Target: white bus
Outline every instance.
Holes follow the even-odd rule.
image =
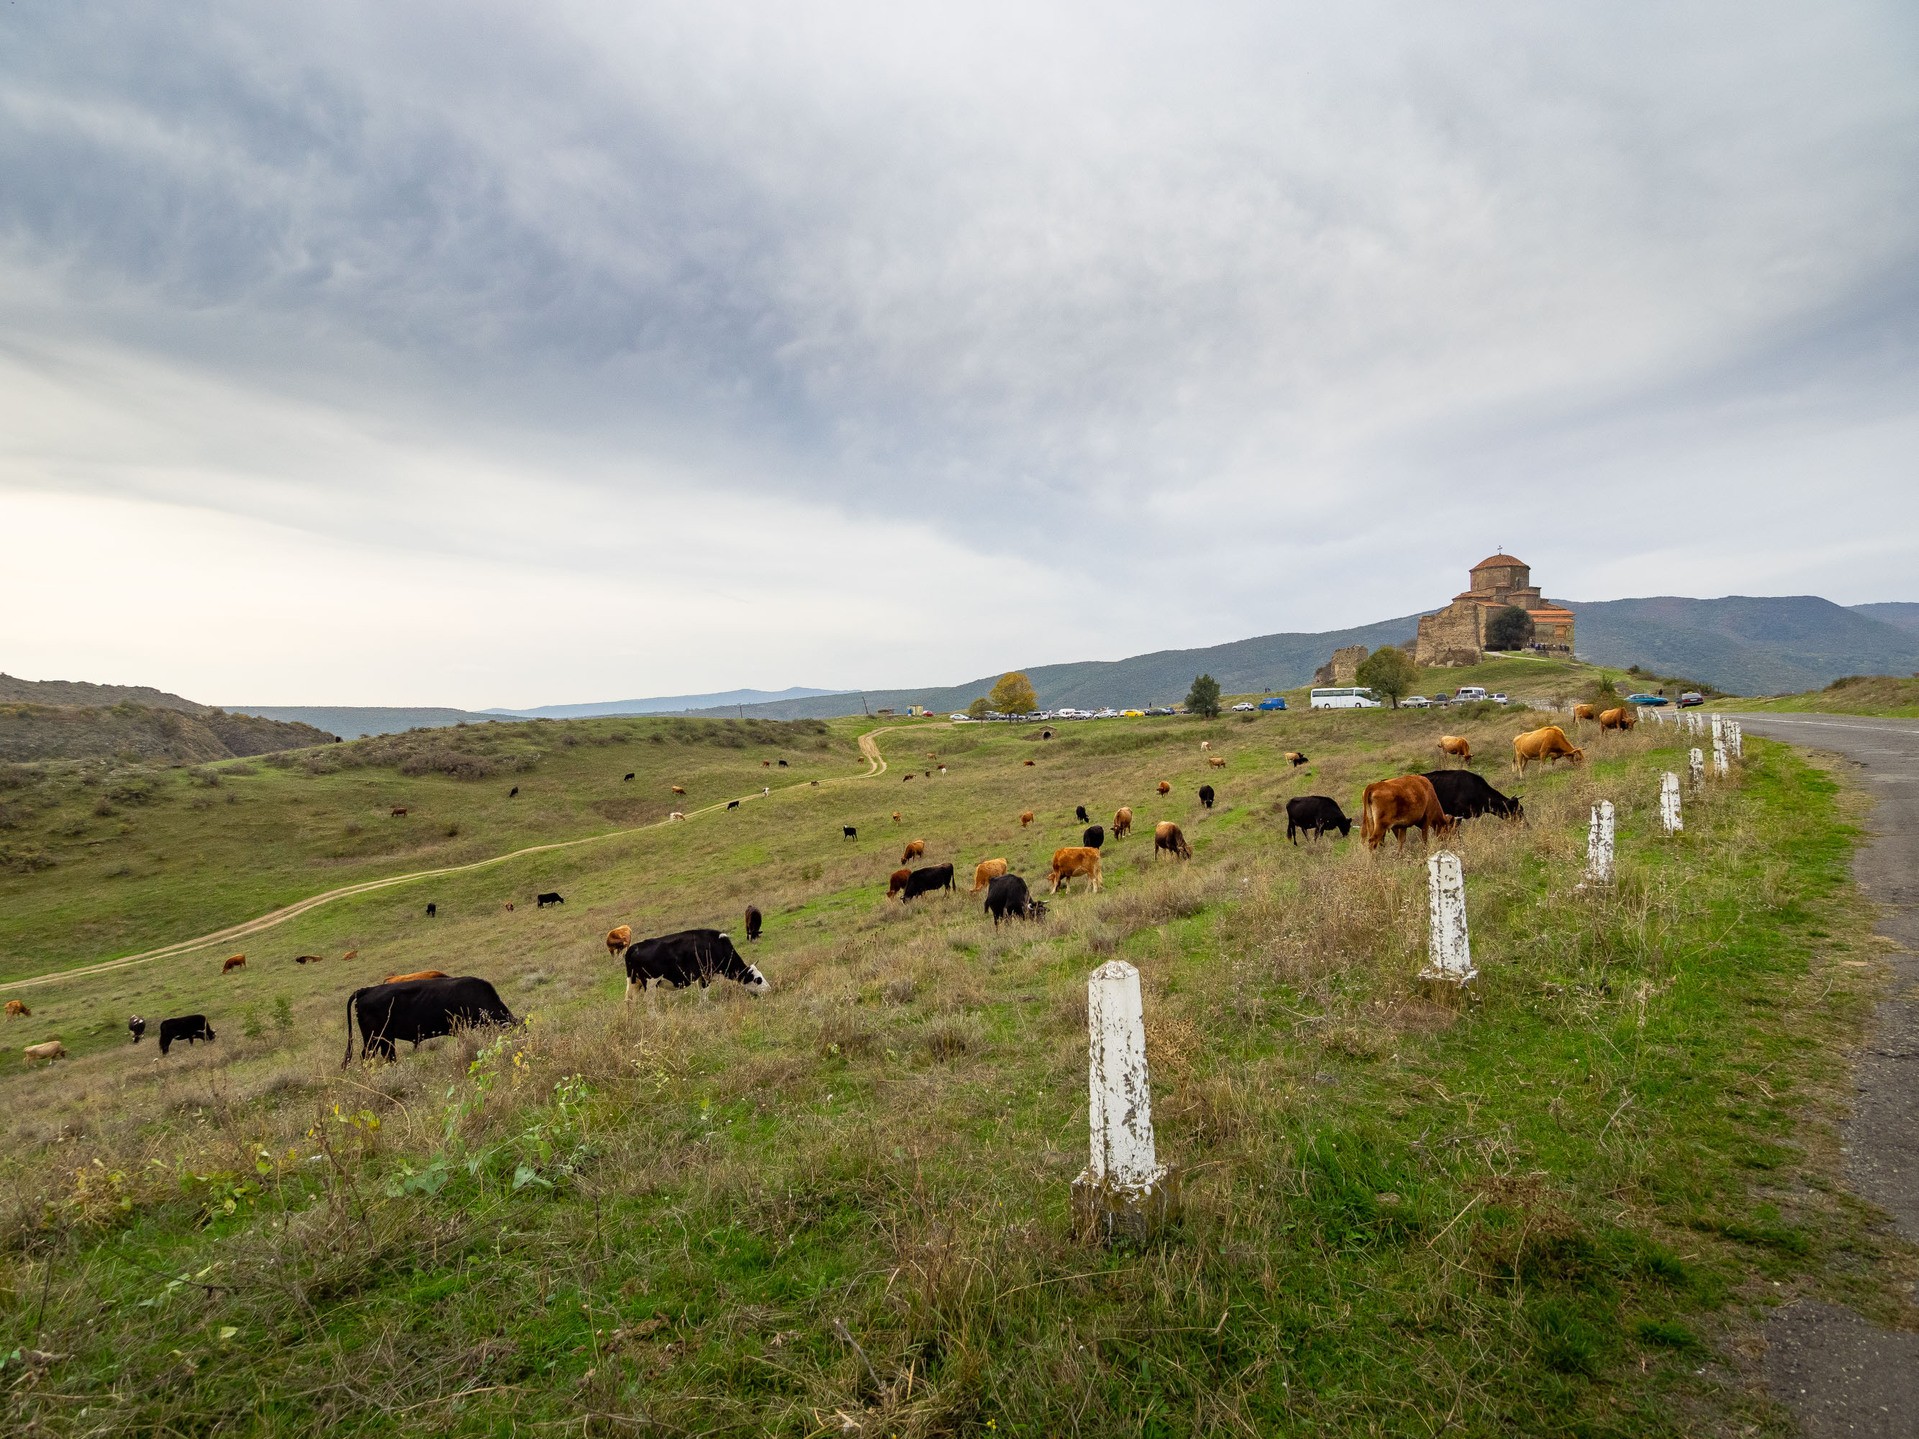
[[[1315,688],[1310,691],[1310,708],[1380,708],[1380,702],[1369,689],[1361,687],[1337,687],[1333,688]]]

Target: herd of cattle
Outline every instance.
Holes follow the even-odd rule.
[[[346,996],[346,1064],[352,1062],[355,1022],[360,1030],[360,1058],[396,1059],[400,1040],[413,1045],[466,1028],[519,1024],[492,984],[484,979],[428,970],[394,975]],[[1375,850],[1391,832],[1401,848],[1412,828],[1429,840],[1477,817],[1525,818],[1518,796],[1502,794],[1472,769],[1441,768],[1370,783],[1363,792],[1360,811],[1361,838]],[[625,962],[627,1003],[658,984],[681,988],[730,979],[759,994],[771,988],[761,971],[743,958],[726,931],[693,929],[635,941],[630,925],[620,925],[604,937],[609,954]],[[1044,919],[1047,908],[1002,856],[977,863],[970,894],[985,893],[983,910],[995,921]],[[1055,849],[1047,875],[1049,895],[1083,877],[1092,893],[1102,890],[1101,856],[1108,837],[1107,826],[1092,822],[1083,803],[1074,815],[1085,826],[1080,844]],[[890,877],[885,898],[906,904],[927,894],[956,892],[953,863],[909,867],[925,855],[926,841],[912,839]],[[1349,835],[1352,821],[1331,795],[1302,795],[1286,800],[1287,838],[1295,846],[1302,831],[1316,841],[1330,830]],[[1522,775],[1531,763],[1582,762],[1586,756],[1556,725],[1515,736],[1513,766]],[[177,1042],[214,1041],[215,1032],[204,1014],[163,1019],[157,1037],[162,1056]],[[1167,819],[1154,826],[1153,858],[1191,859],[1191,847],[1178,823]],[[1628,709],[1596,713],[1583,704],[1573,714],[1608,729],[1631,730],[1635,717]],[[1464,737],[1443,736],[1438,745],[1442,757],[1473,763],[1470,745]],[[24,1048],[28,1062],[66,1057],[64,1045],[57,1040]],[[1131,834],[1133,809],[1122,805],[1113,816],[1110,833],[1115,841]],[[749,942],[760,939],[764,920],[757,906],[747,906],[744,932]],[[135,1044],[141,1041],[148,1023],[136,1014],[126,1025]],[[1217,797],[1212,784],[1198,786],[1197,799],[1210,811]],[[31,1010],[17,998],[4,1005],[8,1018],[29,1016]],[[537,894],[536,908],[565,904],[558,891]],[[245,966],[244,954],[223,961],[223,974]],[[1303,752],[1284,756],[1294,768],[1308,762]],[[1019,814],[1022,829],[1035,822],[1034,810]],[[302,954],[295,963],[313,963],[321,957]],[[1156,790],[1163,798],[1172,788],[1162,780]],[[1209,755],[1209,765],[1224,767],[1222,757]],[[845,837],[857,838],[855,827],[844,826]]]

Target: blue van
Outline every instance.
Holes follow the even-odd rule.
[[[1258,703],[1257,709],[1263,711],[1271,711],[1286,710],[1288,706],[1285,697],[1269,697]]]

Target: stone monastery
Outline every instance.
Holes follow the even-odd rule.
[[[1465,665],[1478,662],[1485,655],[1487,630],[1494,616],[1509,605],[1523,609],[1534,624],[1531,649],[1570,654],[1574,645],[1574,615],[1570,610],[1542,598],[1541,590],[1530,582],[1529,566],[1511,555],[1498,553],[1471,567],[1469,588],[1458,595],[1442,610],[1419,617],[1414,661],[1421,666]]]

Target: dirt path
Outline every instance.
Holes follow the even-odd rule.
[[[1855,878],[1882,909],[1879,930],[1898,946],[1891,959],[1895,979],[1876,1009],[1870,1037],[1854,1071],[1858,1098],[1843,1132],[1848,1188],[1890,1214],[1900,1235],[1919,1244],[1919,721],[1887,718],[1746,713],[1739,720],[1751,732],[1842,755],[1860,766],[1874,802],[1869,839],[1855,857]],[[1767,1323],[1769,1383],[1776,1398],[1791,1408],[1814,1439],[1832,1436],[1919,1437],[1919,1334],[1881,1329],[1848,1309],[1802,1300],[1778,1310]]]
[[[678,822],[669,819],[569,840],[530,846],[468,863],[404,873],[336,888],[217,931],[130,955],[8,982],[4,989],[11,991],[102,974],[215,946],[224,946],[270,929],[317,908],[342,899],[423,880],[470,872],[531,855],[588,845],[665,827]],[[875,737],[895,727],[884,726],[858,736],[858,748],[870,767],[864,774],[820,782],[820,787],[874,778],[888,769]],[[799,781],[766,794],[746,794],[737,798],[741,804],[812,786],[812,781]],[[726,809],[732,800],[722,800],[685,812],[685,822]]]

